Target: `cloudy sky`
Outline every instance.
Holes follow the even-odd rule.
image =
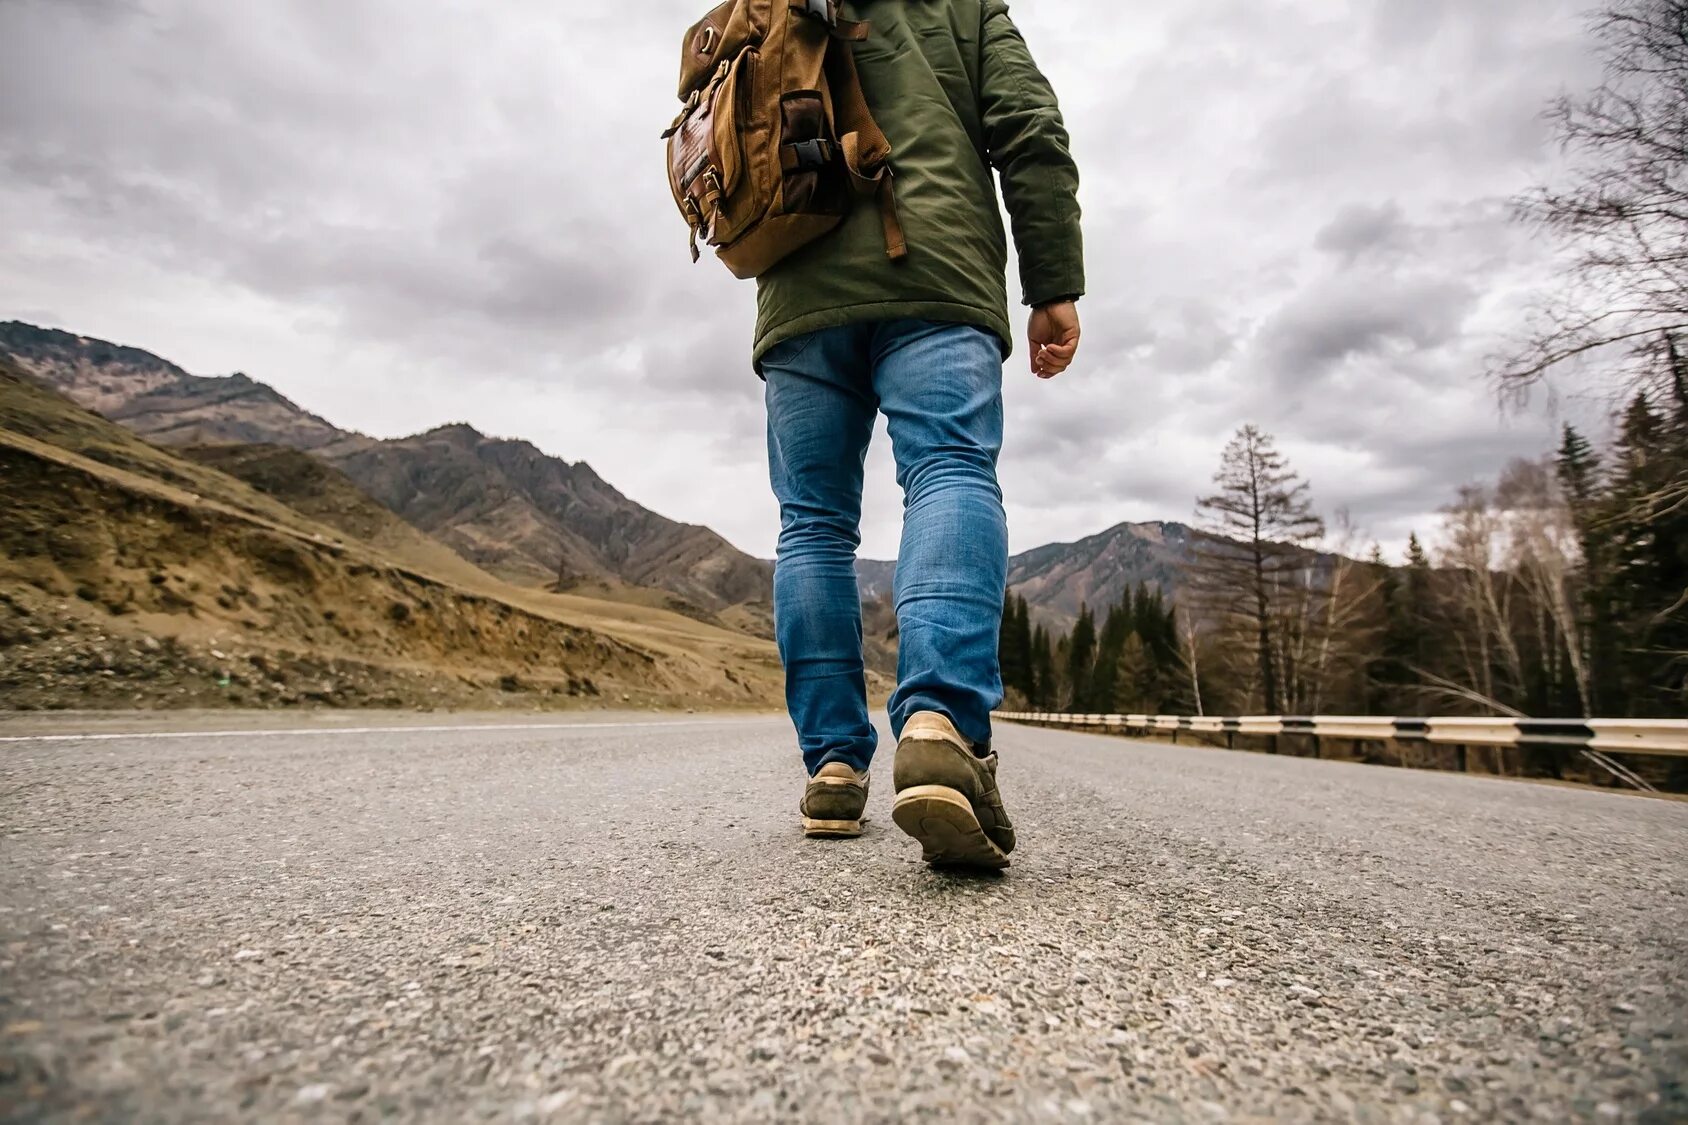
[[[747,365],[754,292],[711,260],[692,268],[664,180],[659,133],[671,117],[678,41],[703,0],[596,5],[577,0],[350,0],[0,0],[0,319],[19,318],[148,348],[202,375],[244,370],[340,425],[390,437],[460,420],[591,465],[634,499],[677,519],[710,524],[749,552],[771,555],[776,514],[765,480],[760,384]],[[1009,444],[1002,467],[1016,550],[1086,535],[1125,519],[1188,519],[1230,431],[1250,420],[1275,433],[1327,513],[1344,506],[1370,535],[1392,545],[1427,527],[1458,484],[1553,444],[1553,410],[1503,417],[1481,376],[1485,359],[1517,331],[1549,254],[1508,220],[1507,198],[1553,170],[1554,151],[1539,114],[1547,99],[1593,81],[1580,0],[1040,0],[1015,7],[1017,21],[1061,96],[1083,172],[1090,282],[1080,363],[1061,381],[1037,384],[1015,358],[1008,370]],[[894,556],[900,507],[882,433],[873,457],[864,553]]]

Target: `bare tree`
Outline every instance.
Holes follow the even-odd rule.
[[[1188,571],[1188,584],[1197,609],[1220,623],[1246,625],[1250,632],[1263,707],[1267,713],[1281,713],[1287,701],[1285,667],[1290,658],[1284,637],[1295,616],[1286,621],[1285,610],[1306,586],[1306,573],[1316,560],[1313,548],[1324,532],[1323,522],[1312,511],[1307,487],[1277,450],[1271,436],[1251,425],[1241,428],[1224,451],[1215,480],[1219,490],[1197,502],[1199,527]]]
[[[1517,576],[1533,614],[1544,680],[1555,684],[1565,676],[1560,660],[1568,664],[1584,717],[1591,715],[1592,693],[1586,640],[1577,609],[1580,553],[1574,519],[1551,464],[1535,461],[1517,461],[1502,474],[1496,490],[1496,501],[1505,513],[1508,525],[1507,566]]]
[[[1515,697],[1523,688],[1523,660],[1511,628],[1510,584],[1497,573],[1501,529],[1487,487],[1469,484],[1461,489],[1457,501],[1444,510],[1446,541],[1441,551],[1441,564],[1453,575],[1447,615],[1452,640],[1461,661],[1460,684],[1481,698]]]
[[[1664,361],[1675,333],[1688,330],[1688,0],[1612,0],[1595,17],[1592,27],[1605,68],[1604,82],[1589,95],[1561,98],[1549,111],[1562,145],[1573,160],[1573,172],[1566,186],[1544,186],[1517,200],[1518,215],[1557,238],[1570,255],[1554,290],[1542,298],[1527,340],[1491,369],[1504,388],[1521,395],[1555,368],[1581,356],[1606,360],[1629,388],[1666,392],[1673,365]]]
[[[1175,610],[1181,644],[1181,657],[1188,673],[1194,705],[1194,715],[1205,716],[1200,673],[1200,648],[1201,640],[1194,617],[1182,606],[1178,606]]]
[[[1444,668],[1446,675],[1425,680],[1461,690],[1469,700],[1535,715],[1590,714],[1592,679],[1587,632],[1578,612],[1585,580],[1575,524],[1558,480],[1549,462],[1519,460],[1506,467],[1494,488],[1471,484],[1460,491],[1458,502],[1446,509],[1441,560],[1448,580],[1444,587],[1442,619],[1455,659]]]
[[[1309,655],[1301,662],[1306,682],[1301,694],[1309,713],[1320,714],[1332,701],[1337,687],[1344,676],[1358,685],[1364,684],[1365,671],[1378,657],[1382,629],[1378,617],[1377,595],[1382,583],[1373,568],[1355,559],[1363,536],[1344,509],[1336,515],[1336,535],[1330,555],[1319,572],[1323,583],[1322,597],[1307,600],[1308,608],[1319,610],[1317,618],[1309,622],[1305,633],[1309,642]]]

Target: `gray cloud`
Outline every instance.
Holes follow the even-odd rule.
[[[1400,206],[1392,200],[1376,205],[1352,204],[1342,207],[1315,236],[1314,245],[1317,249],[1339,256],[1349,265],[1369,254],[1399,252],[1409,245],[1410,233]]]
[[[1278,310],[1263,329],[1259,349],[1275,381],[1305,385],[1319,382],[1335,366],[1356,357],[1393,353],[1407,355],[1437,350],[1458,337],[1478,295],[1466,282],[1451,278],[1405,278],[1382,273],[1345,271],[1311,285]]]
[[[0,316],[19,315],[147,347],[207,374],[243,368],[345,426],[392,434],[457,417],[591,463],[616,486],[668,515],[711,525],[765,555],[775,532],[762,466],[760,386],[747,365],[754,292],[709,261],[693,269],[660,169],[658,133],[672,115],[674,44],[704,5],[688,0],[613,7],[516,0],[490,8],[285,0],[0,0]],[[1083,536],[1122,518],[1186,518],[1232,428],[1252,420],[1276,431],[1330,508],[1345,504],[1381,534],[1424,521],[1460,481],[1548,443],[1550,418],[1501,421],[1478,375],[1485,355],[1518,326],[1523,294],[1547,265],[1542,250],[1508,223],[1503,200],[1552,167],[1539,111],[1548,97],[1589,79],[1578,0],[1314,0],[1087,3],[1015,7],[1028,39],[1061,93],[1084,172],[1091,282],[1081,365],[1053,386],[1034,383],[1017,355],[1008,370],[1010,441],[1003,468],[1017,547]],[[867,550],[893,552],[899,515],[894,488],[878,479],[869,494]],[[882,441],[870,465],[889,472]]]

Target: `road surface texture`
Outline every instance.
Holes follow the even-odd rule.
[[[889,753],[882,760],[868,834],[856,842],[807,842],[799,835],[797,757],[784,719],[609,716],[511,730],[508,720],[388,719],[339,720],[351,730],[199,737],[131,736],[107,719],[102,740],[0,743],[0,1117],[14,1121],[430,1120],[1185,1121],[1681,1121],[1688,1117],[1688,804],[1512,782],[1167,746],[1015,727],[1000,730],[1004,789],[1022,844],[1003,878],[933,874],[890,821]],[[322,721],[272,717],[211,721],[246,728]]]

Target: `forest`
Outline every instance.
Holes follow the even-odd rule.
[[[1612,404],[1609,433],[1597,439],[1566,425],[1559,449],[1505,466],[1493,480],[1469,483],[1447,499],[1438,526],[1414,535],[1396,560],[1363,543],[1344,516],[1331,525],[1320,515],[1309,487],[1264,430],[1245,424],[1224,450],[1211,493],[1196,501],[1197,534],[1174,589],[1133,588],[1117,605],[1085,607],[1069,634],[1052,635],[1012,590],[1004,607],[1000,655],[1009,707],[1106,713],[1574,717],[1679,717],[1688,715],[1688,2],[1633,0],[1609,7],[1595,22],[1606,78],[1592,93],[1562,98],[1549,112],[1570,166],[1562,181],[1542,186],[1515,200],[1517,218],[1559,249],[1562,267],[1540,294],[1530,329],[1486,373],[1503,401],[1522,407],[1539,388],[1581,393]]]
[[[1681,491],[1688,480],[1688,364],[1682,365],[1663,404],[1639,392],[1625,413],[1614,444],[1602,451],[1571,426],[1556,454],[1510,464],[1493,484],[1461,488],[1429,546],[1414,534],[1399,565],[1374,547],[1364,557],[1320,547],[1330,537],[1307,489],[1264,432],[1245,426],[1226,448],[1213,494],[1197,503],[1202,526],[1174,593],[1140,585],[1111,607],[1084,607],[1072,632],[1058,635],[1033,622],[1025,598],[1010,593],[1003,615],[1000,662],[1011,705],[1083,712],[1170,714],[1501,715],[1539,717],[1673,717],[1688,714],[1688,508]]]

